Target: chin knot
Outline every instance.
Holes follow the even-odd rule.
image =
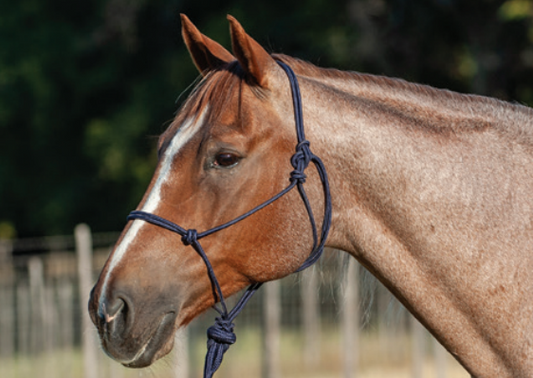
[[[185,232],[187,233],[182,236],[182,241],[187,247],[187,245],[191,245],[197,241],[197,237],[198,235],[196,230],[194,229],[190,229]]]

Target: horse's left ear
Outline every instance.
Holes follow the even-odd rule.
[[[262,87],[267,88],[269,75],[278,68],[276,62],[266,50],[257,42],[247,34],[239,22],[233,17],[229,15],[227,17],[230,23],[230,30],[232,42],[233,52],[246,73],[248,77],[252,79],[254,83]]]
[[[232,54],[219,44],[201,33],[188,18],[188,17],[181,13],[182,27],[182,35],[185,43],[194,62],[200,73],[205,76],[208,72],[221,66],[227,63],[235,60]]]

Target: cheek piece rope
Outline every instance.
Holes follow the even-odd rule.
[[[305,140],[300,90],[296,76],[290,67],[284,63],[278,61],[279,65],[284,69],[290,81],[298,142],[295,153],[291,158],[291,163],[294,169],[290,174],[290,185],[270,199],[242,215],[226,223],[200,233],[193,229],[187,230],[172,222],[153,214],[141,211],[132,211],[127,220],[142,220],[179,234],[184,245],[193,247],[203,260],[207,268],[207,273],[211,282],[215,303],[213,307],[219,314],[214,325],[208,328],[207,333],[208,339],[207,346],[208,350],[205,361],[204,372],[204,378],[211,378],[222,362],[223,355],[236,340],[233,321],[262,283],[255,283],[250,285],[232,310],[228,311],[222,291],[211,264],[198,240],[228,227],[246,218],[274,202],[295,187],[297,187],[308,213],[313,235],[313,248],[309,256],[297,270],[298,273],[316,262],[322,254],[331,223],[331,200],[328,179],[324,165],[320,159],[310,151],[309,141]],[[323,187],[325,199],[323,223],[319,242],[315,219],[306,193],[303,186],[306,178],[304,171],[311,161],[313,162],[319,174]],[[217,307],[217,302],[221,303]]]

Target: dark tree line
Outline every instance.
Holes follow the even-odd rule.
[[[463,92],[472,92],[533,105],[533,1],[521,0],[468,2],[459,0],[303,0],[299,2],[276,0],[211,0],[199,1],[177,0],[99,0],[83,2],[60,0],[0,1],[0,237],[29,236],[70,232],[77,222],[88,222],[95,231],[121,230],[127,214],[138,203],[155,167],[155,147],[158,134],[162,132],[179,106],[178,96],[198,77],[180,38],[179,13],[186,13],[204,33],[229,47],[229,38],[226,14],[236,15],[251,35],[270,50],[296,56],[320,65],[394,76]]]

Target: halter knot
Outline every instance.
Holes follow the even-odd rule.
[[[313,155],[309,148],[310,142],[305,140],[296,145],[296,152],[291,158],[291,165],[295,168],[290,174],[290,181],[298,181],[304,184],[306,177],[304,171],[308,166],[312,159]]]
[[[227,320],[217,317],[214,325],[208,328],[207,333],[208,339],[218,344],[223,344],[228,346],[234,344],[236,341],[236,336],[233,331],[234,325],[231,321]]]
[[[222,362],[224,353],[229,349],[230,345],[235,343],[236,339],[236,336],[233,332],[234,325],[230,320],[219,318],[217,317],[214,325],[208,328],[207,333],[208,338],[207,347],[208,350],[206,356],[204,370],[204,378],[211,378]]]
[[[194,229],[188,229],[184,235],[182,235],[182,241],[186,246],[191,245],[197,241],[198,234],[196,230]]]

